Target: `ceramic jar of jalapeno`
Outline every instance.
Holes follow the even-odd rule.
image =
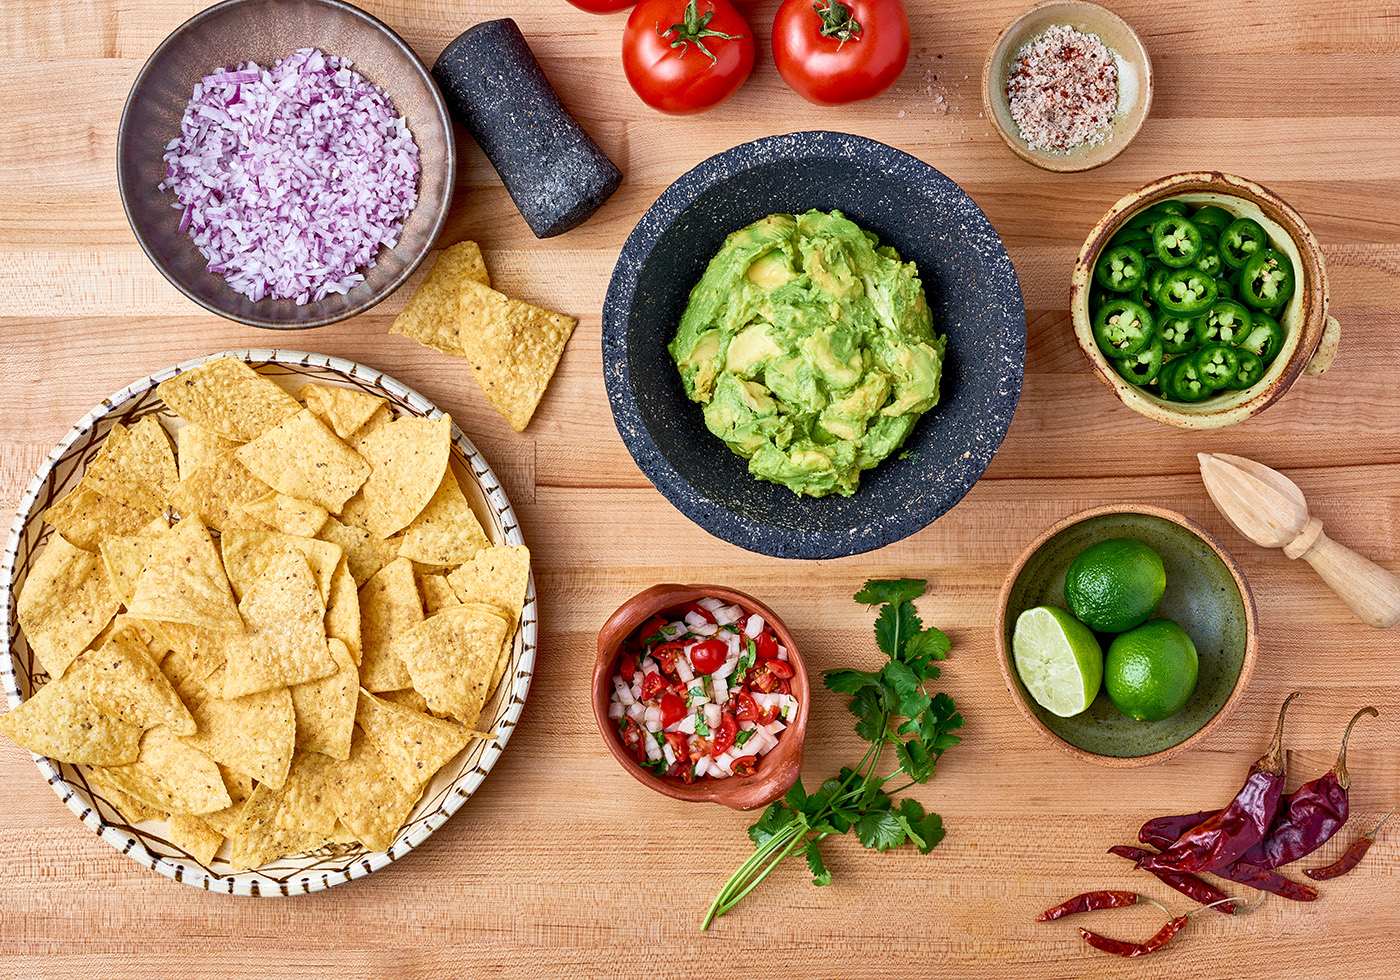
[[[1128,406],[1152,419],[1184,428],[1214,428],[1238,422],[1263,410],[1284,394],[1300,374],[1322,374],[1334,358],[1341,328],[1327,312],[1327,281],[1320,248],[1299,214],[1265,187],[1233,175],[1201,171],[1162,178],[1118,201],[1093,229],[1078,256],[1071,284],[1071,311],[1077,341],[1100,379]]]

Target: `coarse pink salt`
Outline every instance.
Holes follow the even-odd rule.
[[[257,302],[266,297],[294,300],[298,305],[348,291],[365,280],[361,268],[374,267],[379,246],[394,247],[417,200],[418,149],[405,120],[396,113],[388,96],[353,70],[348,60],[304,47],[267,69],[251,62],[209,73],[196,86],[181,123],[181,135],[165,147],[166,176],[159,189],[175,191],[182,224],[208,262],[209,271],[223,276],[231,288]]]
[[[1114,53],[1095,35],[1085,33],[1067,25],[1053,25],[1019,49],[1006,86],[1010,111],[1030,149],[1064,151],[1080,146],[1102,144],[1112,138],[1109,126],[1119,106],[1118,73]]]

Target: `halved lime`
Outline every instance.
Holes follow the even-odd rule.
[[[1104,660],[1102,649],[1091,630],[1064,610],[1046,606],[1024,610],[1017,619],[1012,642],[1015,665],[1020,678],[1037,704],[1060,717],[1069,717],[1085,711],[1096,697],[1102,681]]]

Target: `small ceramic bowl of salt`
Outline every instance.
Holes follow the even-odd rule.
[[[1118,14],[1087,0],[1047,0],[1024,11],[1001,32],[984,63],[982,92],[985,110],[1000,137],[1019,157],[1040,168],[1055,172],[1078,172],[1101,166],[1118,156],[1134,138],[1148,115],[1153,91],[1150,58],[1137,33]]]

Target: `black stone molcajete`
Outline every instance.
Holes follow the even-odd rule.
[[[1019,281],[999,236],[974,202],[949,177],[909,154],[869,139],[832,132],[803,132],[761,139],[714,156],[677,180],[640,220],[621,252],[606,297],[603,315],[603,359],[606,385],[618,430],[642,471],[676,507],[711,534],[753,551],[788,558],[831,558],[867,552],[916,533],[957,503],[980,478],[1006,433],[1019,398],[1025,359],[1026,323]],[[667,349],[695,283],[728,234],[772,213],[799,213],[812,209],[839,210],[917,264],[938,329],[948,340],[940,403],[922,418],[898,455],[863,473],[860,489],[851,497],[810,498],[749,476],[747,463],[705,428],[701,407],[688,400]]]
[[[623,178],[620,170],[578,124],[553,90],[515,22],[508,18],[478,24],[457,37],[440,55],[432,70],[453,115],[466,127],[498,172],[514,202],[536,236],[543,239],[567,232],[587,219],[614,193]]]

